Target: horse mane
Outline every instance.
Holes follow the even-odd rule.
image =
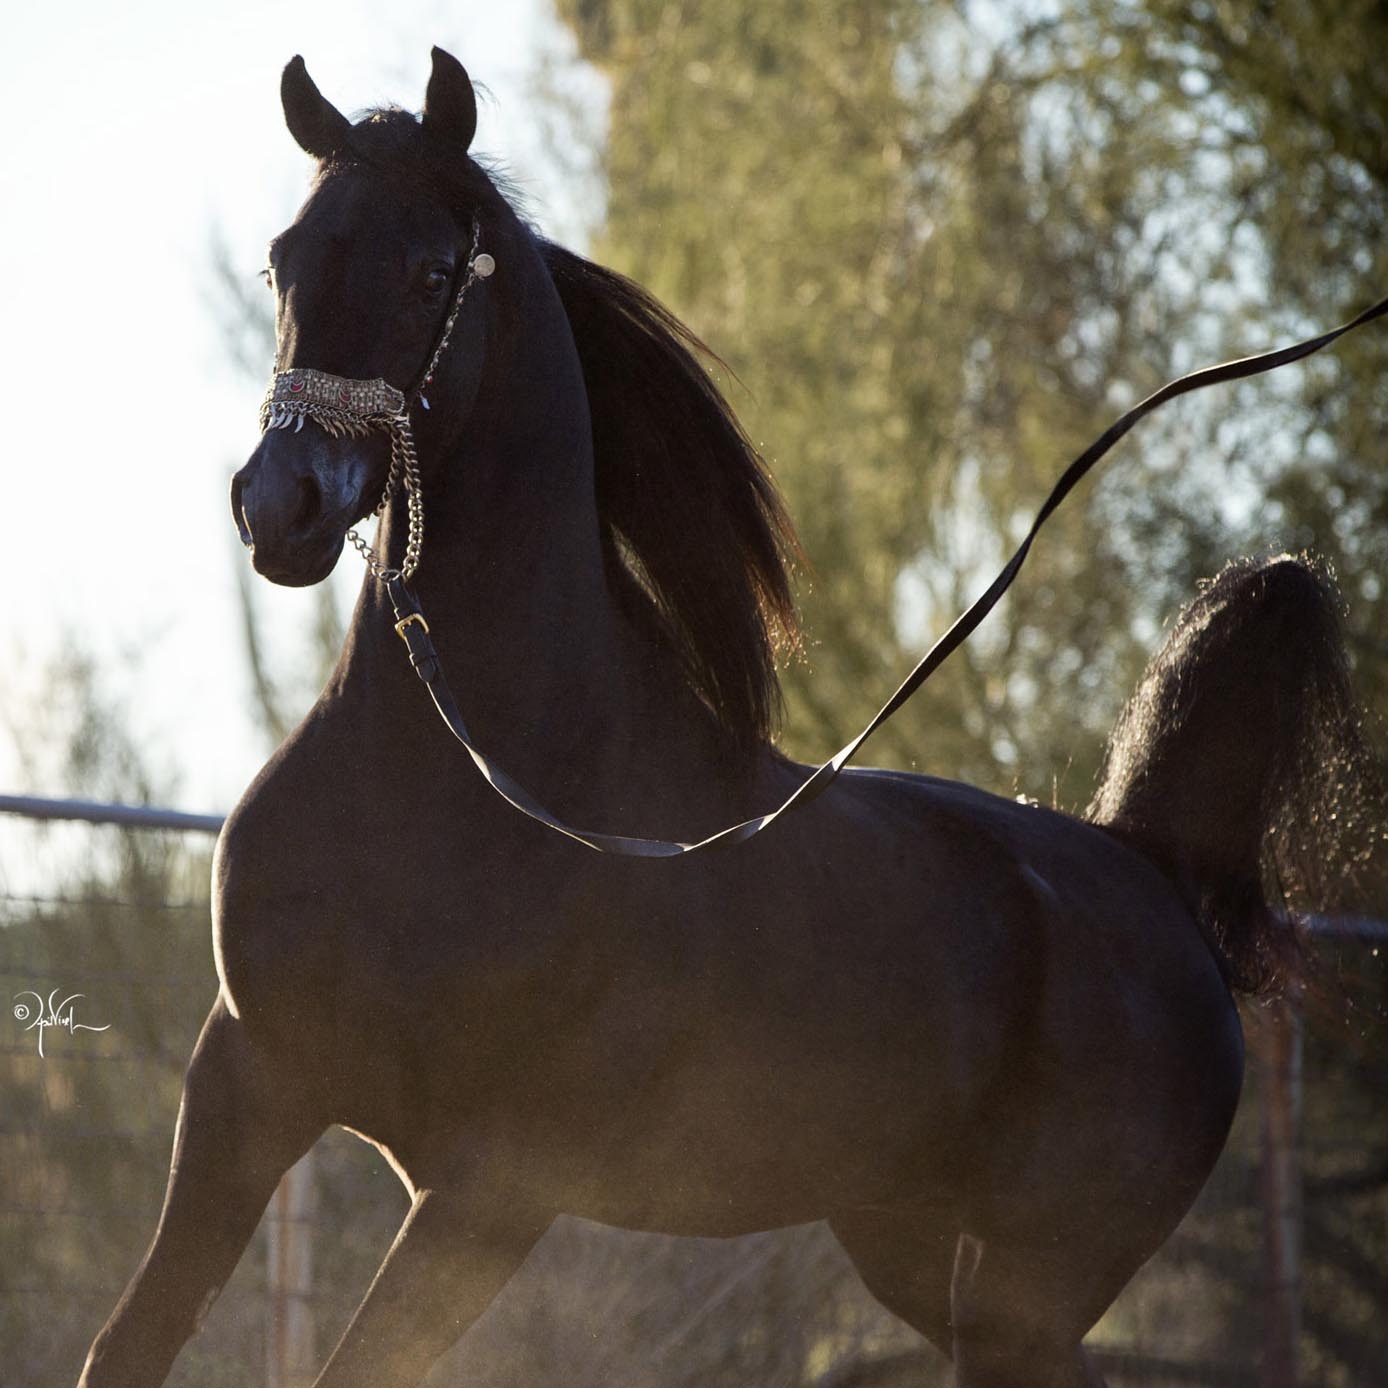
[[[766,466],[699,358],[725,365],[693,332],[638,283],[556,245],[541,241],[541,248],[570,323],[581,363],[592,421],[596,499],[610,571],[677,656],[689,683],[740,746],[748,749],[771,737],[780,711],[777,651],[796,648],[798,628],[790,586],[790,565],[800,555],[798,541]]]
[[[677,657],[685,678],[743,752],[771,738],[781,708],[776,654],[798,646],[798,628],[790,583],[790,564],[800,556],[798,541],[766,466],[699,358],[728,368],[696,335],[639,284],[537,236],[537,243],[566,312],[580,359],[592,421],[596,500],[614,598]],[[515,213],[515,196],[500,170],[431,145],[426,132],[412,114],[391,106],[370,110],[352,127],[350,147],[336,162],[367,162],[406,197],[423,194],[440,198],[466,224],[475,208],[503,203]]]

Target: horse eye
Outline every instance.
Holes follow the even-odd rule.
[[[434,269],[429,272],[425,279],[425,287],[427,292],[432,295],[436,295],[440,293],[448,286],[451,276],[445,269]]]
[[[269,266],[265,266],[259,273],[267,287],[273,288],[273,272]]]

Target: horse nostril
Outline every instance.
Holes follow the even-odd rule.
[[[322,494],[317,482],[310,474],[299,478],[296,485],[296,506],[289,530],[290,536],[300,536],[314,525],[320,516],[322,508]]]
[[[231,503],[234,519],[240,540],[245,547],[249,548],[253,547],[253,537],[248,520],[245,514],[243,504],[244,483],[242,473],[238,472],[233,478],[231,484]]]

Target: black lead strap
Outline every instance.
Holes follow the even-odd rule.
[[[817,767],[778,808],[691,843],[615,835],[577,829],[556,818],[507,773],[488,759],[473,743],[445,677],[417,599],[400,575],[386,577],[386,585],[396,616],[396,629],[408,647],[411,664],[425,685],[444,722],[497,793],[525,815],[599,852],[633,857],[666,858],[743,843],[795,809],[808,804],[824,793],[871,735],[910,698],[942,663],[967,640],[1014,582],[1042,526],[1084,476],[1139,421],[1173,398],[1208,386],[1248,378],[1310,356],[1350,332],[1388,313],[1387,297],[1338,328],[1291,346],[1197,370],[1171,381],[1126,412],[1069,464],[1050,492],[1018,548],[988,588],[934,644],[863,730],[831,758]]]

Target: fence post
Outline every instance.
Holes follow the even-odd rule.
[[[312,1220],[315,1205],[314,1154],[312,1148],[284,1175],[267,1212],[267,1388],[304,1388],[312,1383],[316,1368],[314,1321],[312,1301]]]
[[[1299,1144],[1302,1101],[1302,1021],[1298,997],[1291,995],[1274,1003],[1266,1015],[1259,1046],[1262,1074],[1262,1189],[1264,1241],[1264,1329],[1259,1388],[1298,1388],[1301,1321],[1301,1235],[1302,1201]]]

